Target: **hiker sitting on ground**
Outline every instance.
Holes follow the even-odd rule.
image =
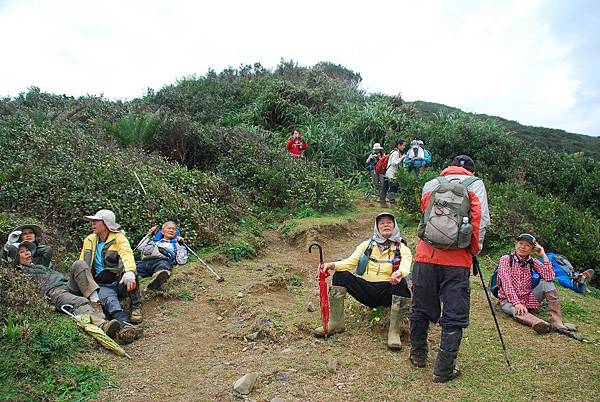
[[[582,293],[589,292],[588,285],[591,281],[594,275],[594,270],[590,268],[580,273],[576,270],[565,256],[549,252],[547,255],[553,267],[555,274],[555,281],[564,287],[572,290],[578,293]]]
[[[36,250],[33,256],[33,264],[50,267],[52,256],[52,250],[51,246],[43,244],[43,231],[38,225],[30,224],[26,224],[16,228],[11,232],[5,245],[3,251],[9,261],[14,261],[16,258],[18,253],[17,248],[20,242],[27,241],[32,243],[36,246]]]
[[[135,324],[142,322],[142,304],[136,276],[136,265],[130,243],[121,230],[121,226],[116,223],[115,214],[109,210],[100,210],[95,215],[83,217],[91,223],[93,233],[85,238],[79,260],[72,265],[72,275],[80,280],[86,290],[84,295],[94,301],[100,300],[105,310],[111,318]],[[123,308],[120,299],[130,299],[132,310],[129,318]]]
[[[553,329],[564,334],[574,329],[572,326],[563,324],[559,295],[553,282],[555,275],[552,265],[542,246],[537,243],[533,235],[525,233],[517,237],[515,247],[515,252],[501,257],[498,264],[499,300],[502,311],[515,318],[518,322],[531,327],[539,334],[548,333]],[[540,301],[546,299],[551,316],[549,323],[537,317],[529,312],[540,307]],[[532,286],[532,279],[533,271],[539,272],[540,278],[539,282],[536,286]],[[542,257],[543,263],[530,256],[534,253]]]
[[[383,175],[376,172],[375,166],[379,160],[383,155],[383,147],[379,143],[375,143],[372,148],[372,152],[369,156],[366,161],[371,178],[373,189],[376,195],[380,193],[383,180]]]
[[[287,143],[286,147],[290,153],[296,157],[301,157],[303,153],[307,148],[307,143],[303,140],[302,135],[298,130],[294,130]]]
[[[410,144],[410,148],[406,155],[404,159],[403,165],[409,172],[414,170],[416,174],[419,174],[421,167],[427,166],[426,165],[424,149],[419,146],[418,140],[413,140]]]
[[[136,261],[137,271],[141,277],[153,276],[147,288],[151,290],[156,290],[160,288],[170,276],[172,270],[174,265],[183,265],[187,262],[188,256],[187,249],[178,243],[185,241],[173,221],[163,223],[161,231],[156,232],[157,226],[152,227],[147,234],[140,242],[137,247],[141,252],[141,261]]]
[[[100,303],[95,303],[82,296],[77,280],[72,274],[68,282],[61,273],[45,266],[33,263],[33,256],[36,251],[35,243],[24,241],[19,244],[17,257],[13,262],[15,268],[27,275],[33,277],[39,285],[42,293],[59,312],[63,305],[70,305],[74,307],[73,314],[78,315],[88,314],[92,323],[102,328],[108,336],[122,343],[130,343],[141,335],[142,330],[126,324],[116,319],[108,321],[105,316]]]
[[[408,314],[411,294],[407,286],[406,278],[409,274],[412,258],[410,250],[406,245],[405,241],[399,233],[395,217],[389,213],[381,213],[375,218],[373,235],[371,239],[363,242],[357,247],[351,256],[344,260],[335,262],[324,263],[322,269],[335,271],[332,278],[332,284],[329,295],[330,316],[327,335],[344,332],[345,328],[344,317],[344,300],[347,292],[359,302],[371,308],[382,306],[390,307],[390,323],[388,333],[388,348],[399,350],[402,346],[399,331],[402,322]],[[316,336],[325,336],[324,327],[319,327],[315,331]]]

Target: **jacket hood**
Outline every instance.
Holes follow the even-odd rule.
[[[398,225],[394,215],[388,212],[384,212],[377,215],[374,220],[374,226],[373,235],[372,239],[376,242],[380,244],[384,243],[388,240],[395,242],[399,242],[403,240],[403,238],[398,229]],[[392,234],[389,239],[382,236],[378,229],[377,224],[377,220],[382,216],[388,216],[392,218],[394,222],[394,228]]]
[[[459,175],[474,176],[474,173],[473,173],[466,169],[462,167],[456,166],[447,166],[440,174],[441,176],[454,175]]]

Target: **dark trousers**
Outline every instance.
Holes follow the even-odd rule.
[[[170,271],[173,269],[173,265],[166,259],[154,258],[156,259],[149,259],[138,261],[136,263],[136,268],[137,272],[141,277],[145,277],[152,276],[156,272],[162,270],[166,270]]]
[[[398,190],[398,184],[395,179],[392,179],[385,177],[381,185],[380,202],[385,202],[386,198],[386,194],[390,202],[395,202],[395,195]]]
[[[335,272],[332,278],[332,285],[345,287],[350,295],[359,302],[369,307],[373,307],[383,306],[387,307],[391,306],[392,300],[392,295],[395,295],[410,298],[411,294],[409,290],[405,278],[400,283],[393,285],[388,282],[369,282],[347,271],[341,271]]]
[[[469,324],[470,294],[469,280],[470,270],[464,267],[438,265],[416,262],[414,266],[412,279],[413,283],[413,292],[411,321],[428,321],[434,323],[439,321],[441,328],[449,328],[453,327],[466,328]],[[443,311],[440,305],[440,301],[443,305]]]

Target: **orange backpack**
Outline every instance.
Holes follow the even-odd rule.
[[[388,165],[389,154],[384,154],[378,161],[375,166],[375,172],[379,174],[385,174],[387,169]]]

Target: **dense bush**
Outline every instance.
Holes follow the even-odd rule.
[[[58,229],[58,236],[75,248],[79,247],[79,241],[89,230],[89,225],[80,218],[102,208],[112,209],[132,240],[140,238],[149,227],[166,220],[176,220],[185,234],[196,242],[215,242],[241,214],[243,209],[237,201],[236,191],[215,174],[189,170],[158,157],[149,155],[136,149],[120,149],[102,144],[92,135],[67,125],[57,126],[44,123],[38,124],[24,116],[14,116],[0,123],[0,146],[3,150],[0,160],[0,205],[3,210],[34,217]],[[139,177],[144,189],[138,183],[135,174]]]

